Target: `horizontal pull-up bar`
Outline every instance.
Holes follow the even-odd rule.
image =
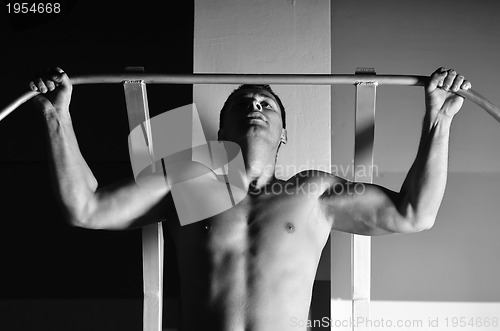
[[[265,84],[302,85],[325,85],[352,84],[368,82],[376,82],[380,85],[393,85],[424,86],[429,78],[425,76],[382,75],[338,74],[178,74],[176,75],[136,73],[123,73],[125,74],[107,75],[90,75],[75,77],[71,80],[78,84],[93,84],[120,83],[126,80],[141,80],[148,84]]]
[[[126,81],[143,81],[147,84],[266,84],[289,85],[353,85],[361,83],[376,83],[380,85],[424,86],[430,77],[411,75],[376,75],[354,74],[157,74],[135,73],[87,75],[71,77],[72,85],[93,84],[114,84]],[[459,90],[457,94],[475,103],[500,122],[500,109],[478,93],[472,90]],[[0,112],[0,121],[22,104],[40,92],[29,91],[25,93]]]

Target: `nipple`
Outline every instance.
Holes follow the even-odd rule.
[[[292,223],[288,222],[287,224],[286,222],[286,228],[287,232],[292,233],[295,231],[295,227]]]

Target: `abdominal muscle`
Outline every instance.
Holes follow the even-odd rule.
[[[183,315],[181,331],[199,330],[230,331],[282,331],[287,330],[302,331],[294,321],[307,321],[313,283],[320,255],[328,237],[329,229],[320,218],[314,205],[310,200],[287,196],[282,198],[276,197],[254,201],[244,201],[230,210],[203,221],[181,227],[171,223],[169,227],[176,246],[181,282],[181,298]]]

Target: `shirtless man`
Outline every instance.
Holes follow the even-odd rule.
[[[452,92],[470,88],[471,84],[454,71],[441,68],[435,71],[425,89],[426,110],[418,153],[400,191],[394,192],[378,185],[354,183],[321,171],[303,171],[285,181],[277,179],[273,173],[279,144],[286,142],[284,108],[276,94],[263,86],[243,86],[229,97],[221,117],[219,139],[238,143],[241,147],[246,169],[245,185],[248,189],[248,195],[234,207],[210,218],[180,227],[168,187],[152,188],[139,186],[132,180],[101,188],[80,153],[72,127],[69,107],[72,89],[68,76],[59,68],[30,82],[31,89],[43,92],[34,101],[43,114],[47,125],[57,195],[71,225],[93,229],[128,229],[165,219],[167,231],[174,239],[181,277],[182,331],[212,330],[217,331],[237,331],[242,330],[265,331],[303,330],[291,321],[307,321],[314,278],[321,253],[332,229],[369,236],[396,233],[411,233],[428,229],[433,226],[445,189],[447,173],[448,144],[451,122],[464,100]]]

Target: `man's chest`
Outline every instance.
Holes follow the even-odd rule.
[[[255,197],[249,196],[228,210],[195,223],[184,226],[170,226],[172,233],[182,247],[185,242],[195,243],[202,248],[212,251],[225,251],[254,250],[258,248],[277,249],[310,241],[321,242],[328,236],[329,229],[322,216],[318,207],[317,201],[297,195],[274,194]]]

